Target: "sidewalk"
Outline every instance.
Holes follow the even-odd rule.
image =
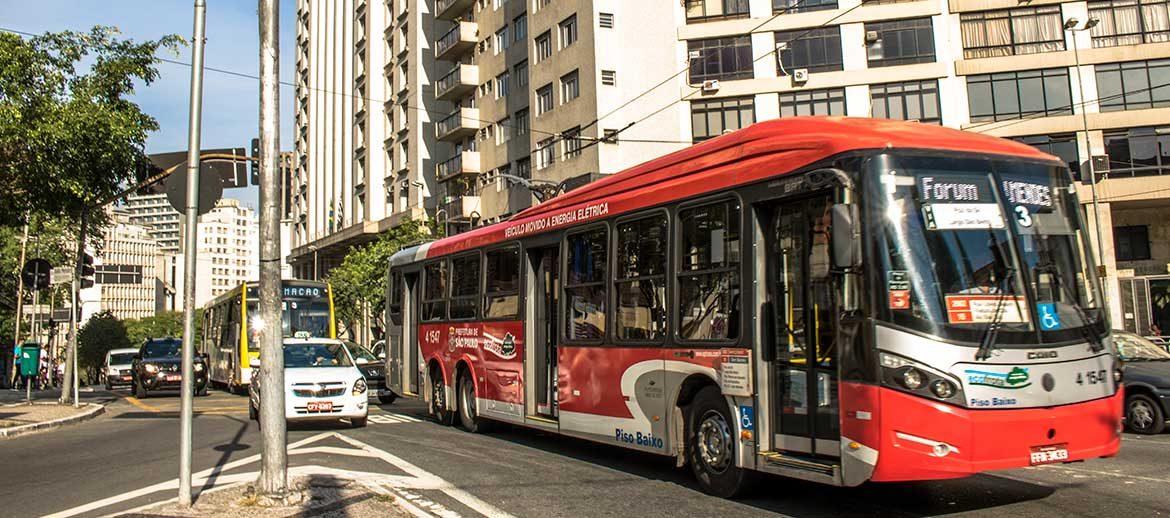
[[[121,518],[144,516],[155,517],[262,518],[277,518],[310,516],[332,518],[410,518],[415,515],[407,510],[412,504],[403,501],[386,489],[374,484],[364,484],[351,478],[328,475],[315,475],[292,478],[290,486],[294,489],[289,499],[281,504],[267,503],[252,493],[249,483],[234,484],[201,493],[190,508],[184,508],[173,502],[146,507],[115,515]]]
[[[58,405],[60,391],[56,389],[33,391],[32,404],[25,403],[26,391],[0,390],[0,440],[20,435],[52,429],[90,419],[104,412],[104,405],[83,402],[76,408],[71,405]],[[94,391],[90,388],[89,393]]]

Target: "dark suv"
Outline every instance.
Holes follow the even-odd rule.
[[[136,398],[145,398],[149,391],[164,390],[179,390],[181,386],[181,339],[169,337],[167,338],[150,338],[145,341],[133,359],[132,368],[132,390]],[[193,366],[195,395],[206,396],[208,380],[206,365],[201,357],[196,354]]]

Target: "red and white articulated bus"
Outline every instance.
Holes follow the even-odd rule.
[[[1029,145],[925,124],[850,118],[795,118],[763,122],[620,172],[525,210],[509,220],[401,251],[390,259],[388,384],[400,395],[422,395],[436,419],[474,431],[502,422],[669,456],[689,464],[706,492],[727,497],[737,495],[755,471],[850,487],[869,481],[905,481],[956,478],[990,470],[1113,456],[1119,451],[1123,392],[1102,297],[1070,172],[1063,164]]]

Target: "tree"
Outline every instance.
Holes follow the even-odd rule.
[[[117,39],[117,28],[98,26],[86,33],[67,31],[26,38],[10,33],[0,33],[0,193],[0,226],[17,227],[26,215],[77,218],[86,206],[114,195],[132,178],[135,167],[143,158],[146,138],[159,124],[129,99],[138,84],[150,85],[158,76],[156,53],[164,49],[174,52],[183,41],[175,34],[144,42]],[[101,220],[105,215],[98,211],[92,215]]]
[[[132,347],[128,337],[125,324],[108,311],[103,311],[92,316],[78,332],[78,355],[79,367],[87,373],[89,381],[97,380],[99,370],[104,363],[106,354],[112,349]]]
[[[14,322],[16,305],[16,295],[19,273],[22,266],[19,262],[22,233],[22,227],[12,227],[0,226],[0,339],[5,343],[13,343]],[[54,266],[68,265],[76,246],[76,228],[66,220],[38,215],[34,215],[29,222],[29,238],[27,246],[27,259],[36,258],[46,259]],[[40,303],[49,304],[48,296],[53,293],[53,307],[62,307],[64,302],[69,298],[66,289],[53,289],[39,294]],[[31,304],[33,300],[33,294],[27,290],[24,294],[24,303]],[[21,330],[23,335],[29,331],[27,316]]]
[[[327,278],[333,291],[333,296],[337,318],[346,329],[354,329],[361,320],[364,312],[368,310],[374,323],[374,336],[380,338],[385,327],[384,314],[387,285],[388,261],[393,254],[404,248],[436,237],[440,234],[433,221],[406,220],[400,225],[378,236],[376,240],[361,246],[352,246],[341,264],[330,271]]]
[[[162,312],[153,316],[136,319],[129,319],[124,322],[129,341],[133,346],[137,346],[148,338],[155,337],[172,337],[181,338],[183,330],[183,312]],[[201,338],[202,308],[197,308],[195,314],[195,343],[199,345]]]

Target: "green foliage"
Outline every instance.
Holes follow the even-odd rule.
[[[390,256],[402,249],[434,238],[438,234],[434,222],[407,220],[400,225],[378,236],[376,240],[362,246],[351,247],[343,262],[329,272],[327,279],[332,288],[337,318],[348,329],[352,329],[356,323],[361,321],[363,309],[368,308],[375,323],[375,336],[380,337],[380,330],[385,328],[384,319],[388,263]]]
[[[148,338],[157,337],[174,337],[181,338],[183,334],[183,312],[163,312],[151,317],[136,319],[129,319],[124,322],[129,341],[134,346],[138,346]],[[194,317],[195,327],[195,344],[200,343],[202,331],[202,308],[197,308]]]
[[[29,221],[29,237],[25,259],[40,258],[48,260],[54,266],[69,265],[76,250],[76,228],[69,222],[60,218],[35,215]],[[0,338],[5,343],[12,343],[17,288],[20,269],[20,251],[23,228],[19,226],[0,226]],[[54,307],[62,307],[68,296],[65,288],[52,289]],[[49,293],[42,292],[39,297],[39,303],[48,304]],[[24,303],[29,304],[33,303],[33,293],[25,292]],[[27,317],[21,331],[23,336],[29,331]]]
[[[148,134],[158,129],[157,121],[128,99],[138,84],[150,85],[158,76],[156,53],[161,49],[176,50],[183,40],[173,35],[141,43],[117,38],[118,29],[98,26],[86,33],[66,31],[27,38],[8,33],[0,33],[0,193],[0,226],[16,227],[26,214],[76,218],[86,205],[113,195],[132,178],[136,163],[141,159]],[[104,215],[98,212],[94,218],[100,220]]]
[[[78,357],[79,367],[87,372],[89,380],[96,380],[99,369],[104,364],[106,353],[112,349],[133,347],[128,337],[126,326],[108,311],[103,311],[92,316],[85,325],[80,328],[78,335]]]

